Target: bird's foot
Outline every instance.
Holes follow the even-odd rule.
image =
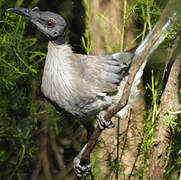
[[[97,115],[98,118],[97,119],[98,125],[100,129],[100,130],[104,130],[106,128],[110,128],[108,129],[115,127],[115,126],[111,120],[107,121],[104,119],[104,117],[106,113],[106,111],[102,111],[98,114],[100,115]]]
[[[74,158],[73,162],[74,172],[75,172],[77,177],[80,178],[82,177],[83,173],[88,174],[89,174],[90,170],[91,172],[91,167],[92,167],[91,163],[85,164],[86,165],[81,165],[81,159],[83,152],[84,152],[87,145],[88,144],[86,144],[79,154]]]

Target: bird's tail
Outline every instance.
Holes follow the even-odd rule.
[[[132,106],[135,99],[139,92],[139,90],[138,86],[140,83],[143,72],[144,69],[149,57],[165,39],[174,34],[178,33],[181,29],[181,8],[177,9],[177,8],[174,9],[170,6],[175,6],[175,4],[174,3],[170,1],[159,20],[153,29],[146,37],[142,43],[138,46],[132,59],[132,62],[136,61],[140,58],[138,57],[144,56],[144,60],[134,79],[131,89],[130,94],[127,105],[118,113],[118,116],[125,119],[126,113]],[[130,74],[132,70],[132,66],[129,71],[129,75]],[[144,55],[145,51],[147,53]],[[172,0],[175,1],[179,1],[177,0]]]

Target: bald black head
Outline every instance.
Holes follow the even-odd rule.
[[[43,33],[51,40],[55,41],[57,44],[61,44],[65,43],[66,24],[65,20],[59,15],[55,13],[47,11],[39,11],[41,10],[37,7],[36,7],[32,9],[22,8],[11,8],[7,10],[10,11],[20,15],[27,18],[29,20]]]

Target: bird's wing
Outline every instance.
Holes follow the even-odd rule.
[[[122,53],[117,53],[109,55],[95,56],[85,55],[75,54],[77,60],[78,59],[79,59],[81,67],[81,75],[84,80],[89,86],[91,88],[95,91],[99,93],[113,93],[117,92],[117,88],[120,82],[125,75],[128,71],[129,66],[130,66],[133,54],[132,53],[124,52],[120,52]]]

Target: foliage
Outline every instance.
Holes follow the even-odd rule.
[[[151,31],[153,26],[157,21],[157,20],[160,15],[161,9],[160,3],[164,2],[162,1],[158,2],[154,0],[138,0],[134,1],[131,1],[128,7],[128,17],[132,15],[133,12],[136,19],[137,27],[138,34],[137,39],[140,38],[142,42],[144,39],[147,33]]]
[[[3,179],[14,179],[19,176],[20,171],[23,166],[24,168],[24,173],[28,173],[29,169],[29,164],[36,149],[37,141],[36,137],[38,133],[37,120],[37,113],[36,104],[32,110],[33,102],[28,95],[32,87],[32,79],[38,79],[38,68],[40,64],[45,57],[45,54],[35,49],[35,45],[37,42],[37,38],[23,38],[26,26],[26,22],[21,18],[6,12],[2,17],[0,21],[0,97],[1,101],[0,108],[0,168],[0,177]],[[24,2],[19,0],[20,1],[16,1],[16,5],[20,5]],[[34,3],[39,1],[32,1],[33,5]],[[1,3],[1,8],[5,5]]]
[[[87,8],[86,13],[86,22],[87,20],[86,24],[87,23],[85,31],[82,37],[81,36],[81,41],[84,51],[85,49],[86,54],[90,54],[90,52],[92,49],[92,41],[90,35],[90,10],[91,12],[90,6],[88,2],[88,0],[83,0],[86,8]]]
[[[153,69],[152,71],[151,78],[151,84],[147,83],[146,90],[147,88],[147,96],[149,99],[149,101],[147,101],[148,108],[146,112],[145,113],[145,118],[143,122],[143,136],[142,141],[140,144],[140,153],[142,156],[142,162],[139,168],[139,179],[147,179],[148,173],[148,168],[147,170],[148,165],[148,162],[151,149],[153,140],[154,140],[154,134],[157,123],[158,118],[159,106],[159,102],[161,95],[162,84],[161,81],[159,73],[153,73]]]
[[[1,52],[2,52],[0,56],[0,67],[2,68],[1,73],[0,82],[2,87],[4,87],[8,89],[12,86],[15,86],[16,83],[18,79],[19,79],[23,76],[24,77],[31,75],[32,77],[36,75],[38,66],[42,60],[45,56],[45,54],[38,51],[31,51],[31,47],[34,46],[37,41],[37,39],[35,38],[31,38],[23,39],[24,30],[25,30],[26,23],[21,17],[19,18],[18,19],[8,13],[6,13],[6,15],[2,20],[0,23],[3,24],[2,28],[0,29],[1,35],[0,39],[1,43],[0,47]]]
[[[180,149],[181,149],[180,145],[181,131],[180,132],[181,126],[181,120],[180,111],[178,115],[177,112],[172,112],[174,113],[169,112],[171,113],[169,114],[165,117],[165,121],[169,124],[172,130],[173,134],[170,147],[169,148],[168,152],[167,169],[165,176],[165,177],[167,180],[171,179],[172,176],[178,177],[181,171],[181,153]]]
[[[43,132],[42,125],[47,120],[49,125],[46,133],[50,133],[47,146],[48,150],[46,156],[50,156],[50,160],[55,159],[63,155],[59,151],[67,151],[63,154],[66,158],[66,164],[70,163],[72,166],[72,160],[75,155],[75,148],[77,153],[80,149],[80,148],[76,138],[80,139],[85,137],[85,132],[81,126],[80,128],[80,123],[73,118],[68,117],[68,120],[63,116],[56,112],[55,108],[51,105],[48,106],[48,102],[45,101],[40,92],[40,89],[42,65],[45,59],[46,53],[44,53],[47,47],[47,40],[45,47],[41,41],[34,36],[28,37],[28,32],[33,30],[28,27],[27,21],[23,18],[14,14],[5,11],[7,8],[21,6],[32,8],[40,1],[38,0],[31,0],[26,6],[27,1],[19,0],[15,1],[10,0],[6,1],[0,1],[0,9],[2,13],[0,20],[0,100],[1,98],[0,110],[0,179],[29,179],[36,166],[33,161],[38,161],[36,154],[41,145],[41,136]],[[55,171],[60,169],[55,160],[51,167]],[[54,132],[61,146],[60,148],[56,145],[56,140],[52,140],[54,136]],[[53,133],[50,127],[53,127]],[[72,143],[74,147],[70,147]],[[70,172],[68,168],[67,173]]]
[[[123,1],[123,5],[124,7],[122,11],[121,9],[122,17],[121,28],[119,28],[105,15],[101,12],[98,12],[99,21],[99,25],[101,29],[104,34],[105,47],[109,50],[109,53],[114,52],[121,51],[125,51],[129,50],[129,45],[125,45],[124,40],[125,42],[125,37],[126,33],[125,32],[127,27],[127,23],[130,19],[136,22],[136,29],[133,30],[137,32],[137,36],[134,41],[129,43],[133,44],[137,40],[139,44],[144,39],[148,32],[150,32],[157,21],[159,17],[161,10],[160,4],[164,1],[163,0],[158,2],[153,0],[149,1],[150,0],[135,0],[133,1]],[[110,40],[110,34],[108,34],[106,26],[108,26],[107,25],[112,27],[112,29],[119,34],[120,34],[120,41],[117,42],[119,43],[112,42],[112,40]]]

